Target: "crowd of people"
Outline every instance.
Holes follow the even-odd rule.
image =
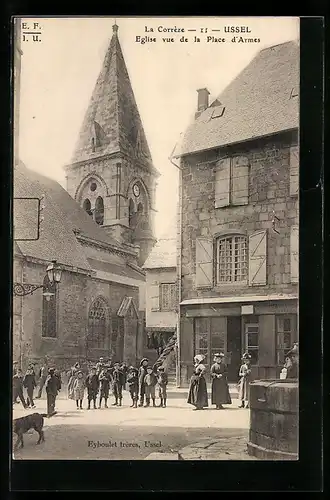
[[[25,409],[30,408],[35,408],[36,406],[34,402],[34,391],[38,384],[39,386],[38,394],[35,399],[41,398],[43,388],[45,387],[47,398],[47,413],[49,417],[55,414],[55,405],[56,397],[62,386],[61,377],[59,371],[52,367],[48,367],[45,363],[37,374],[33,363],[30,362],[24,376],[22,369],[15,364],[14,363],[13,376],[13,403],[15,404],[19,403],[18,398]]]
[[[158,388],[158,394],[160,401],[158,406],[165,407],[167,398],[166,387],[168,383],[168,377],[163,367],[156,368],[150,365],[147,358],[142,359],[138,368],[133,366],[128,366],[124,363],[115,362],[112,366],[111,362],[106,363],[102,357],[95,366],[90,366],[87,376],[77,362],[70,370],[68,385],[68,395],[69,399],[75,400],[77,409],[83,409],[83,402],[87,394],[87,410],[101,408],[103,400],[104,402],[104,407],[108,409],[108,401],[111,391],[114,399],[112,406],[122,406],[123,396],[123,390],[127,389],[130,395],[132,408],[143,407],[156,406],[156,388]]]
[[[108,409],[108,402],[111,392],[114,399],[112,406],[122,406],[124,388],[129,392],[131,400],[131,408],[155,406],[166,408],[168,376],[163,366],[152,366],[147,358],[143,358],[138,367],[129,366],[125,363],[106,361],[101,357],[97,363],[83,369],[78,362],[67,372],[68,384],[68,398],[75,401],[77,410],[83,409],[84,399],[87,394],[87,410],[101,408],[104,400],[104,407]],[[56,398],[62,386],[61,373],[46,361],[37,372],[34,364],[30,363],[24,375],[18,364],[14,362],[13,377],[13,404],[21,402],[24,408],[35,408],[34,398],[34,391],[38,386],[38,392],[35,399],[41,398],[44,387],[47,395],[47,413],[49,417],[56,413],[55,408]],[[224,353],[217,353],[214,358],[210,371],[211,379],[211,404],[220,410],[226,405],[232,404],[227,376],[227,367]],[[205,357],[201,354],[194,356],[194,370],[190,382],[187,402],[194,406],[194,410],[201,410],[208,407],[208,396],[206,380],[206,367],[203,363]],[[243,355],[239,373],[238,391],[240,403],[239,408],[248,408],[250,399],[251,367],[251,355],[247,352]],[[297,342],[286,355],[284,367],[279,378],[297,378],[299,353]],[[156,405],[157,395],[160,401]]]

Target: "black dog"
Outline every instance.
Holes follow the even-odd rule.
[[[31,429],[33,429],[38,432],[39,436],[37,443],[38,444],[45,441],[44,436],[43,428],[44,422],[44,418],[47,414],[34,413],[29,415],[19,418],[13,420],[13,431],[18,437],[14,449],[16,450],[21,443],[21,448],[24,448],[23,435]]]

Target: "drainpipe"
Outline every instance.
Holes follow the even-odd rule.
[[[172,165],[179,169],[180,173],[180,177],[179,184],[180,188],[179,197],[179,201],[178,214],[179,222],[178,255],[179,253],[177,276],[178,274],[178,310],[177,333],[177,347],[178,345],[177,354],[177,387],[181,387],[181,327],[180,323],[181,313],[180,306],[182,294],[182,229],[182,204],[183,196],[182,167],[173,162],[173,154],[177,145],[175,145],[169,159]]]

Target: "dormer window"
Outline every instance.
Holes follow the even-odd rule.
[[[215,108],[212,113],[211,118],[212,119],[219,118],[223,116],[225,109],[225,107],[221,105],[216,107]]]

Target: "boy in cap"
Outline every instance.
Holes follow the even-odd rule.
[[[24,408],[28,408],[23,394],[23,374],[21,368],[16,368],[16,372],[13,376],[13,401],[16,402],[17,398],[19,398]]]
[[[166,408],[167,392],[168,377],[163,366],[158,367],[158,375],[157,380],[159,388],[159,394],[160,402],[159,406]]]
[[[32,363],[31,365],[30,363],[27,370],[23,380],[23,385],[27,390],[27,405],[32,408],[36,408],[33,400],[33,395],[34,389],[36,386],[35,374]]]
[[[132,366],[130,366],[127,373],[127,378],[128,390],[132,399],[132,403],[131,407],[137,408],[138,392],[138,369]]]
[[[124,382],[124,375],[122,371],[119,362],[115,363],[114,368],[112,375],[113,379],[113,392],[115,399],[115,403],[114,401],[113,405],[117,406],[115,405],[121,406],[122,404],[122,393]]]
[[[55,375],[55,370],[54,368],[50,368],[48,372],[48,377],[46,381],[47,406],[47,411],[48,417],[50,417],[56,413],[55,410],[55,404],[56,398],[58,391],[58,379]]]
[[[144,378],[146,402],[145,407],[149,407],[150,405],[150,397],[152,400],[154,408],[156,406],[155,401],[155,387],[157,383],[157,378],[151,366],[147,366],[147,373]]]
[[[99,408],[101,408],[102,399],[104,399],[105,403],[105,408],[109,408],[108,407],[107,403],[109,395],[110,387],[111,376],[109,367],[104,367],[99,376],[100,390]]]
[[[96,404],[96,400],[99,388],[99,378],[97,374],[97,370],[96,367],[92,367],[89,374],[86,379],[86,382],[85,382],[87,390],[88,396],[88,408],[86,409],[90,409],[91,402],[93,401],[93,405],[95,410],[97,408]]]

